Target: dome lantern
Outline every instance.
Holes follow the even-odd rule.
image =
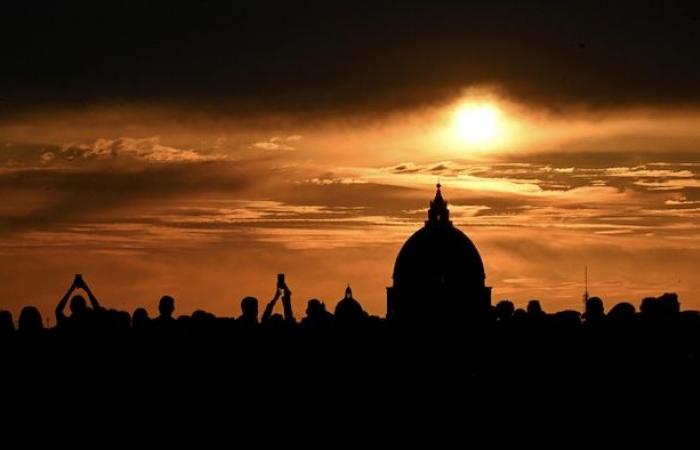
[[[428,220],[425,225],[432,224],[446,223],[451,224],[449,220],[449,210],[447,207],[447,203],[444,199],[441,192],[441,185],[439,182],[436,186],[437,190],[434,199],[430,203],[430,207],[428,213]]]

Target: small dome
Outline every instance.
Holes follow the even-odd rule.
[[[346,289],[344,298],[339,301],[335,309],[335,316],[338,321],[351,321],[360,320],[366,317],[366,313],[359,302],[353,298],[350,286],[349,285]]]

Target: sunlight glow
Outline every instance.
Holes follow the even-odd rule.
[[[456,109],[454,117],[454,127],[456,135],[463,141],[475,144],[488,144],[497,138],[499,134],[499,121],[500,111],[495,107],[488,104],[465,104]]]

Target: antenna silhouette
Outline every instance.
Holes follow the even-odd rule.
[[[585,265],[584,274],[584,292],[583,296],[584,308],[589,298],[588,285],[588,270],[587,265]]]

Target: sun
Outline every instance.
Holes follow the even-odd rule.
[[[466,104],[457,108],[454,114],[454,127],[456,134],[461,140],[474,144],[488,144],[494,141],[499,135],[499,119],[500,113],[497,108],[489,104]]]

